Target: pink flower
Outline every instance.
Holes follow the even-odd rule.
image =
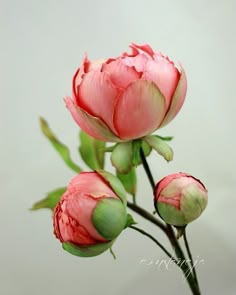
[[[115,239],[125,227],[126,221],[126,200],[117,194],[112,187],[114,181],[118,181],[118,185],[120,185],[118,180],[108,172],[104,172],[104,174],[97,172],[82,172],[71,180],[66,192],[64,194],[54,210],[54,235],[63,243],[70,243],[79,250],[81,251],[81,245],[83,250],[91,250],[91,248],[84,248],[82,247],[93,245],[99,245],[101,251],[101,244],[105,244],[102,252],[107,249],[106,244],[110,246],[109,242]],[[93,255],[85,255],[83,252],[80,256],[95,256]],[[109,178],[113,179],[109,185]],[[125,196],[125,192],[123,192],[123,196]],[[102,253],[100,252],[95,255]]]
[[[73,91],[72,98],[66,97],[65,102],[75,121],[83,130],[93,137],[100,140],[117,142],[122,141],[127,141],[145,136],[166,125],[175,117],[181,108],[185,99],[187,86],[186,74],[181,66],[181,73],[170,59],[160,53],[154,53],[152,49],[149,45],[141,45],[131,44],[131,54],[123,53],[120,57],[91,62],[86,55],[82,65],[76,72],[73,79]]]
[[[192,176],[185,173],[176,173],[165,177],[156,185],[154,201],[154,205],[157,211],[161,217],[166,223],[171,224],[177,226],[183,226],[189,223],[199,217],[207,205],[208,198],[206,189],[204,185],[197,179]]]

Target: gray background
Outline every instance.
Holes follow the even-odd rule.
[[[40,132],[37,118],[41,115],[46,117],[59,137],[71,147],[73,159],[82,164],[76,152],[78,129],[64,105],[62,97],[71,93],[71,78],[82,59],[85,50],[91,59],[115,56],[128,49],[129,42],[147,43],[169,55],[175,62],[182,61],[188,77],[188,95],[182,111],[170,125],[159,131],[159,134],[176,136],[172,144],[175,152],[174,162],[168,164],[153,153],[149,159],[156,181],[168,173],[183,171],[188,172],[203,180],[209,191],[209,204],[202,217],[188,227],[190,241],[195,256],[205,260],[205,264],[198,267],[203,294],[236,294],[235,265],[236,261],[235,250],[236,243],[234,226],[236,198],[235,155],[235,50],[235,1],[190,0],[116,1],[52,1],[16,1],[0,1],[1,54],[0,59],[1,83],[1,153],[0,276],[0,293],[6,295],[42,295],[83,294],[88,295],[96,293],[113,295],[124,294],[191,294],[178,269],[169,271],[159,270],[157,266],[140,264],[141,259],[157,260],[166,257],[153,243],[137,233],[127,230],[120,236],[114,247],[117,257],[115,262],[108,252],[94,259],[81,259],[68,254],[62,250],[59,243],[53,236],[50,212],[46,211],[32,213],[26,210],[49,190],[67,184],[73,175],[66,167]],[[151,189],[140,167],[138,173],[140,183],[138,197],[139,203],[152,211]],[[142,227],[152,232],[169,247],[168,243],[159,230],[136,216]]]

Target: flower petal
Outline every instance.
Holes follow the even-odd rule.
[[[79,88],[79,92],[77,96],[77,103],[79,107],[86,111],[93,116],[97,117],[103,121],[110,128],[114,134],[117,134],[113,124],[113,120],[112,120],[114,109],[114,105],[117,97],[119,93],[119,91],[112,83],[109,76],[106,72],[92,71],[85,75],[81,83]]]
[[[130,67],[134,67],[135,68],[137,72],[143,72],[145,65],[148,60],[147,56],[143,54],[139,54],[135,56],[134,57],[130,56],[123,57],[121,60],[123,64],[124,64]]]
[[[132,49],[134,54],[137,54],[144,53],[150,57],[153,57],[154,56],[154,52],[150,46],[151,45],[146,44],[142,45],[138,45],[134,43],[133,42],[130,46]]]
[[[114,142],[118,142],[122,140],[113,134],[109,127],[98,118],[91,115],[77,106],[75,104],[71,98],[67,96],[64,100],[66,104],[66,105],[75,121],[80,127],[83,130],[91,136],[99,140]]]
[[[87,54],[85,54],[83,61],[83,63],[79,69],[78,69],[74,75],[72,85],[73,98],[77,96],[77,91],[78,87],[80,84],[82,80],[82,76],[86,73],[86,69],[87,69],[90,63],[90,62],[87,57]]]
[[[101,177],[99,173],[95,172],[81,172],[81,173],[73,178],[70,183],[69,188],[71,187],[73,191],[75,188],[77,191],[80,190],[85,194],[89,194],[94,196],[95,199],[97,194],[98,197],[101,196],[101,193],[112,197],[117,198],[117,196],[109,185],[105,181],[103,177]]]
[[[187,88],[187,80],[185,72],[182,66],[180,64],[181,70],[181,75],[176,89],[174,94],[168,111],[163,121],[160,126],[161,127],[162,127],[168,124],[177,114],[180,110],[184,102],[186,96]]]
[[[167,110],[170,104],[172,97],[177,86],[179,80],[180,74],[176,67],[170,62],[166,59],[160,57],[159,60],[152,61],[148,61],[146,64],[144,71],[143,76],[144,79],[153,81],[157,86],[160,90],[164,96],[166,100],[166,110]]]
[[[118,98],[117,103],[115,107],[114,118],[114,124],[119,134],[120,139],[129,140],[141,137],[147,135],[157,129],[160,123],[163,119],[165,114],[165,100],[163,96],[159,90],[153,82],[142,80],[137,80],[130,84],[124,93]]]
[[[103,66],[102,71],[108,73],[112,82],[116,87],[124,89],[127,88],[128,85],[135,80],[139,79],[141,75],[132,67],[130,67],[124,64],[120,58],[116,60],[109,63],[107,63],[103,64]]]

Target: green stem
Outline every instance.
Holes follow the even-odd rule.
[[[152,223],[156,225],[164,232],[166,232],[166,228],[165,224],[157,219],[151,214],[147,211],[141,207],[135,204],[128,201],[127,203],[127,207],[129,208],[140,215],[144,218],[148,220]]]
[[[170,259],[176,263],[177,266],[179,262],[170,254],[160,242],[151,235],[145,231],[135,226],[131,225],[131,226],[128,227],[131,228],[134,230],[135,230],[148,237],[158,245],[166,254]]]
[[[151,186],[154,192],[155,186],[155,182],[150,169],[148,163],[147,163],[145,155],[143,151],[142,147],[140,147],[140,155],[142,162],[143,165]]]
[[[185,245],[190,261],[192,269],[195,279],[196,282],[199,288],[199,285],[196,271],[194,262],[193,261],[193,260],[190,248],[188,243],[186,231],[186,229],[185,227],[183,234],[184,241]]]

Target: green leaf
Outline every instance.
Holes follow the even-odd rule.
[[[133,158],[133,154],[132,141],[128,141],[130,142],[121,143],[117,144],[113,151],[112,150],[111,158],[111,162],[114,167],[121,173],[125,174],[129,172],[131,169],[133,164],[132,162]]]
[[[156,137],[162,140],[166,141],[170,141],[175,137],[171,136],[165,136],[165,137],[157,135],[153,135]]]
[[[122,174],[117,171],[116,172],[117,177],[118,177],[124,186],[127,192],[133,196],[137,195],[136,194],[137,184],[136,169],[134,166],[130,171],[130,172],[126,174]]]
[[[52,131],[49,126],[47,122],[44,118],[41,117],[40,120],[41,129],[44,135],[46,136],[53,146],[55,148],[62,158],[67,165],[69,167],[73,170],[78,173],[80,173],[82,170],[78,165],[73,162],[70,156],[70,152],[67,146],[61,142],[59,140]]]
[[[159,138],[154,135],[150,135],[146,136],[142,139],[145,141],[154,149],[161,155],[165,158],[165,160],[169,162],[169,161],[173,160],[173,151],[169,145],[163,140]]]
[[[126,228],[132,225],[137,224],[137,222],[133,219],[132,215],[128,213],[127,216],[127,218],[125,228]]]
[[[99,169],[103,169],[104,167],[104,160],[105,146],[105,142],[96,139],[90,136],[86,133],[84,131],[80,131],[80,144],[81,142],[79,149],[80,154],[85,163],[93,170]]]
[[[85,246],[75,245],[71,243],[67,242],[62,244],[63,249],[70,253],[71,254],[81,257],[93,257],[99,255],[110,248],[113,244],[115,240],[113,240],[106,243],[102,243],[93,245],[89,245]]]
[[[61,197],[64,193],[66,191],[66,187],[61,187],[63,188],[59,188],[52,191],[47,194],[46,198],[43,199],[35,203],[30,210],[33,210],[31,211],[47,208],[52,210],[55,208]]]

